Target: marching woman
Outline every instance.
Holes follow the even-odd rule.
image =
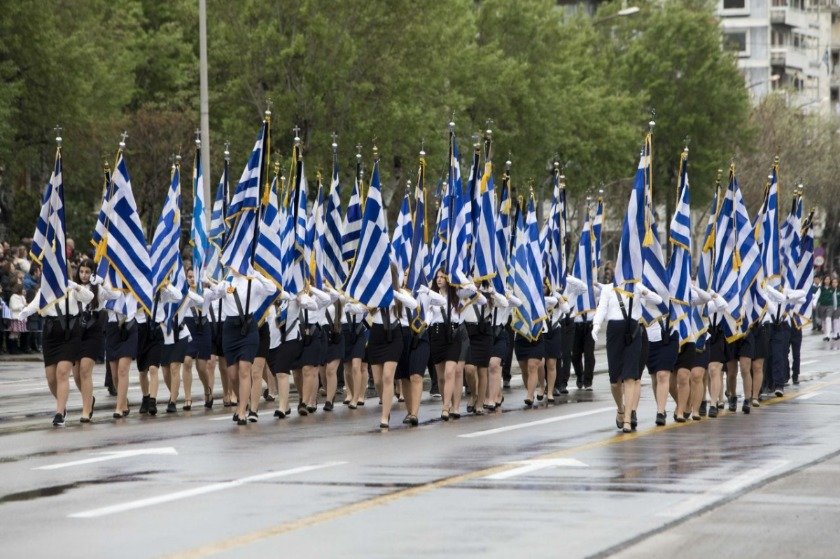
[[[491,303],[489,299],[493,297],[494,293],[491,289],[487,290],[488,284],[484,282],[485,293],[480,292],[478,298],[472,304],[468,304],[463,313],[465,325],[468,333],[470,350],[465,369],[466,380],[470,391],[470,397],[467,407],[467,413],[474,413],[482,416],[484,412],[483,404],[486,398],[488,382],[488,373],[491,349],[494,341],[493,336],[490,312]]]
[[[700,360],[694,364],[699,368],[703,367],[708,381],[708,386],[704,387],[702,379],[697,389],[700,393],[699,397],[694,394],[695,387],[692,383],[691,403],[691,412],[696,411],[695,418],[702,417],[705,400],[706,387],[710,396],[707,414],[711,419],[718,416],[718,400],[722,385],[722,371],[725,360],[725,337],[722,326],[723,316],[727,309],[728,305],[727,301],[717,293],[711,290],[705,292],[692,286],[695,297],[701,301],[705,300],[709,319],[708,332],[705,339],[704,350],[705,355],[699,356]],[[708,294],[708,300],[704,299]]]
[[[204,390],[204,407],[210,410],[213,406],[214,375],[209,374],[208,366],[212,350],[212,337],[211,326],[207,319],[208,313],[212,307],[211,302],[205,301],[199,311],[195,306],[190,306],[190,313],[185,317],[184,322],[188,329],[190,336],[183,364],[183,373],[185,400],[183,410],[190,411],[192,402],[192,367],[194,363],[200,381]],[[191,268],[187,273],[187,279],[190,292],[195,293],[195,271]]]
[[[324,362],[324,358],[327,341],[320,324],[325,314],[325,308],[334,301],[331,295],[309,284],[306,290],[315,303],[315,307],[300,305],[299,327],[301,331],[302,349],[295,368],[300,370],[301,385],[297,385],[300,398],[298,409],[299,415],[305,415],[316,412],[319,378],[319,368]]]
[[[534,406],[534,398],[537,385],[540,380],[540,368],[546,357],[546,340],[545,329],[547,325],[543,322],[543,327],[537,338],[530,340],[517,332],[514,343],[516,358],[519,363],[522,379],[526,389],[526,397],[524,401],[526,408]],[[544,298],[546,309],[550,309],[557,305],[557,298],[551,295],[546,294]],[[552,353],[551,359],[556,367],[556,352],[559,356],[559,344],[553,344],[549,349]],[[549,292],[548,287],[544,286],[545,293]],[[553,372],[556,376],[556,368]]]
[[[679,349],[679,334],[669,323],[669,318],[667,314],[651,322],[646,328],[646,335],[648,343],[648,349],[646,359],[646,365],[648,372],[651,376],[651,385],[654,393],[657,411],[656,410],[655,425],[662,426],[666,424],[666,406],[671,384],[671,378],[674,373]],[[656,315],[656,305],[647,305],[652,315]]]
[[[428,330],[424,327],[418,332],[412,324],[412,320],[402,327],[409,331],[408,342],[408,347],[403,349],[403,355],[408,354],[404,370],[398,367],[397,376],[401,383],[401,392],[405,398],[407,414],[403,422],[416,427],[419,423],[418,417],[423,388],[423,377],[429,361],[430,349]],[[418,289],[417,303],[422,311],[422,316],[430,317],[432,307],[443,308],[446,304],[446,299],[438,293],[432,291],[424,285]],[[412,311],[408,311],[403,313],[407,315]]]
[[[268,363],[271,373],[275,376],[278,388],[277,407],[274,416],[279,419],[285,418],[291,411],[289,401],[289,376],[293,370],[300,370],[299,362],[303,349],[301,321],[301,309],[315,311],[318,305],[313,298],[303,291],[296,296],[290,296],[285,290],[280,297],[279,308],[273,310],[274,318],[269,315],[269,322],[271,337]],[[303,400],[301,394],[301,406],[297,409],[301,415],[307,415],[306,406],[302,404]],[[302,392],[302,384],[297,386],[299,393]]]
[[[93,285],[91,280],[96,266],[92,260],[86,259],[78,266],[76,282],[89,289],[93,294],[93,299],[83,307],[81,317],[81,340],[79,352],[79,360],[75,363],[73,372],[75,382],[81,393],[83,405],[81,423],[87,423],[91,421],[95,399],[93,392],[92,372],[95,362],[102,354],[105,344],[104,328],[106,315],[100,308],[99,289],[97,285]]]
[[[166,319],[163,329],[163,344],[161,354],[161,363],[165,382],[169,390],[170,396],[166,411],[171,414],[177,412],[177,400],[180,388],[181,374],[181,368],[186,356],[188,345],[191,340],[190,332],[185,320],[189,312],[196,307],[201,308],[204,303],[204,298],[191,289],[187,289],[187,295],[182,297],[179,289],[170,284],[166,290],[170,297],[175,297],[171,304],[175,304],[179,307],[174,309],[171,317]],[[191,393],[185,399],[184,409],[187,411],[191,410]]]
[[[546,384],[544,393],[549,404],[554,404],[554,390],[557,380],[557,367],[563,356],[563,343],[562,320],[572,311],[569,302],[569,298],[573,298],[586,291],[586,286],[583,282],[572,276],[566,276],[567,283],[563,294],[557,292],[553,294],[546,293],[545,303],[549,314],[549,319],[544,324],[545,352],[545,376]],[[561,383],[565,389],[568,378],[567,376]]]
[[[638,283],[635,288],[639,299],[613,286],[604,286],[593,321],[592,338],[597,342],[599,332],[604,322],[607,322],[607,338],[606,342],[609,374],[612,394],[617,407],[616,425],[626,433],[631,431],[636,421],[636,407],[639,401],[641,369],[639,365],[641,357],[642,339],[639,322],[643,305],[651,303],[659,305],[662,301],[660,296]]]
[[[342,335],[341,324],[342,306],[339,293],[327,285],[324,291],[329,295],[331,303],[315,314],[322,333],[324,348],[323,362],[321,369],[326,399],[324,406],[324,411],[332,411],[337,387],[337,375],[339,363],[344,356],[344,341]]]
[[[489,411],[494,411],[500,407],[504,398],[501,394],[502,384],[502,371],[503,361],[507,358],[509,343],[509,330],[508,325],[513,309],[523,303],[508,289],[504,297],[498,298],[494,297],[491,301],[493,305],[492,311],[493,343],[491,347],[488,374],[488,395],[483,407]]]
[[[69,392],[69,380],[74,362],[78,360],[81,337],[79,310],[93,300],[93,294],[88,288],[69,280],[66,298],[54,302],[39,311],[40,297],[40,289],[31,302],[20,311],[20,319],[25,321],[28,317],[37,312],[45,318],[43,336],[43,354],[46,376],[49,388],[56,401],[56,413],[52,422],[54,426],[65,426],[66,408]]]
[[[446,299],[448,303],[441,309],[432,307],[429,317],[431,359],[435,365],[439,389],[443,396],[442,403],[441,419],[448,422],[450,415],[455,419],[460,418],[459,407],[454,407],[456,391],[458,394],[456,402],[460,403],[461,384],[458,383],[456,377],[458,362],[461,356],[462,344],[458,331],[461,320],[461,299],[470,297],[475,294],[475,290],[468,287],[456,289],[449,283],[443,270],[437,270],[432,290]]]
[[[212,300],[221,298],[225,317],[222,333],[224,357],[227,367],[227,373],[233,384],[235,378],[238,382],[238,407],[232,419],[239,425],[246,425],[249,420],[254,421],[258,418],[256,409],[251,409],[246,418],[246,410],[251,394],[251,383],[257,383],[261,387],[262,371],[251,370],[259,348],[259,337],[257,325],[252,314],[252,309],[259,308],[265,299],[275,293],[276,289],[274,284],[257,271],[248,276],[232,275],[206,290],[205,298]]]
[[[701,420],[701,404],[705,396],[706,388],[704,381],[710,364],[710,348],[707,335],[705,341],[701,335],[695,343],[694,359],[691,365],[690,378],[690,394],[688,411],[693,420]],[[710,314],[714,314],[726,308],[726,302],[714,291],[704,291],[692,283],[691,287],[692,295],[692,306],[698,306],[707,305]]]
[[[341,321],[342,337],[344,341],[343,365],[345,380],[345,395],[344,404],[353,409],[364,405],[367,382],[367,364],[363,364],[368,335],[368,331],[365,321],[367,310],[361,305],[349,302],[345,300],[343,304],[343,311]]]
[[[404,307],[412,311],[418,309],[418,303],[407,291],[400,288],[396,267],[392,264],[391,269],[394,297],[390,306],[386,308],[376,308],[371,311],[372,324],[366,351],[367,361],[371,366],[375,385],[381,386],[382,409],[379,427],[383,429],[389,429],[390,414],[394,396],[394,379],[395,371],[403,349],[403,339],[400,320]]]
[[[227,368],[224,357],[223,342],[223,328],[225,319],[223,302],[221,298],[217,301],[212,301],[205,297],[205,305],[208,311],[211,345],[210,356],[207,366],[207,375],[213,384],[215,377],[215,368],[218,366],[222,387],[223,406],[227,408],[235,405],[236,391],[231,384],[226,372]]]

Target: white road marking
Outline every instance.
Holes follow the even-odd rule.
[[[616,407],[605,407],[592,410],[554,417],[523,423],[492,429],[459,435],[460,438],[473,438],[497,434],[535,426],[548,424],[561,421],[603,413],[609,411],[615,411]]]
[[[800,366],[803,366],[813,364],[818,362],[818,360],[807,360],[800,363]]]
[[[225,482],[216,483],[182,491],[91,510],[68,515],[68,518],[94,518],[108,515],[152,506],[234,488],[250,483],[259,482],[335,466],[346,464],[346,462],[328,462],[320,464],[300,467],[256,475]]]
[[[232,415],[230,414],[226,414],[220,417],[214,417],[206,419],[209,421],[223,421],[227,420],[228,421],[232,421]]]
[[[521,467],[487,476],[483,479],[501,480],[526,474],[543,469],[562,466],[571,467],[585,467],[588,465],[576,459],[566,458],[559,459],[542,459],[526,460],[514,463],[523,465]]]
[[[656,515],[660,517],[680,518],[703,508],[726,497],[769,477],[789,464],[789,460],[772,460],[763,463],[727,481],[715,486],[709,490],[686,500]]]
[[[808,400],[822,394],[822,392],[816,391],[818,392],[813,392],[804,394],[795,398],[795,400]]]
[[[109,452],[101,453],[101,455],[90,458],[38,467],[32,470],[53,470],[82,465],[107,461],[124,458],[146,455],[177,455],[177,451],[172,447],[165,447],[161,448],[151,448]]]

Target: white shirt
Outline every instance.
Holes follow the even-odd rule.
[[[257,273],[253,276],[230,276],[226,279],[209,288],[205,292],[205,300],[215,301],[221,298],[224,317],[237,317],[241,315],[236,302],[235,294],[238,294],[242,312],[246,312],[246,303],[248,307],[247,312],[253,314],[263,303],[269,297],[276,293],[276,287],[273,282],[266,278],[261,273]],[[247,295],[250,289],[251,298],[249,302]]]
[[[187,326],[184,321],[190,309],[194,307],[201,308],[204,304],[204,298],[191,290],[188,290],[187,294],[181,302],[180,292],[176,301],[181,303],[175,317],[179,325],[179,339],[191,340],[191,335]],[[164,345],[175,344],[175,335],[174,324],[167,322],[163,329],[164,337]],[[170,285],[174,290],[177,294],[177,289]]]
[[[286,292],[281,293],[281,299],[286,306],[286,319],[285,323],[286,341],[296,340],[301,338],[301,328],[304,318],[303,311],[311,312],[317,310],[318,304],[314,298],[304,292],[300,292],[295,296],[291,296]],[[282,339],[282,330],[280,333]]]
[[[28,317],[37,312],[42,316],[47,317],[54,317],[64,315],[67,309],[70,316],[76,316],[79,312],[80,304],[84,306],[94,299],[94,294],[86,287],[71,281],[68,284],[67,299],[62,299],[54,302],[39,311],[38,307],[40,303],[40,288],[36,293],[32,301],[21,310],[20,309],[19,320],[26,320]]]
[[[400,289],[394,289],[394,300],[388,309],[377,309],[371,311],[372,323],[375,324],[383,324],[383,310],[390,313],[390,323],[395,324],[399,318],[396,314],[396,302],[400,302],[404,307],[410,310],[416,310],[418,307],[418,302],[406,290]]]
[[[634,294],[640,299],[633,303],[632,310],[630,306],[630,297],[615,289],[615,286],[603,286],[599,303],[593,318],[593,337],[595,337],[605,321],[624,320],[624,314],[619,303],[618,297],[621,297],[626,312],[630,313],[630,317],[637,320],[642,316],[643,307],[648,301],[658,305],[663,301],[659,295],[637,283]]]

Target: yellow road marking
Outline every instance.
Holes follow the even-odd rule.
[[[341,506],[296,520],[242,535],[229,538],[167,556],[173,559],[189,559],[206,557],[248,545],[263,540],[384,505],[406,498],[419,495],[456,484],[511,470],[520,466],[514,463],[506,463],[500,465],[465,473],[367,499],[359,502]],[[645,430],[616,436],[540,455],[533,459],[548,459],[557,458],[632,440],[642,436],[659,433],[672,429],[690,426],[696,422],[677,423],[673,422],[665,426],[655,426]],[[762,406],[777,404],[840,382],[839,378],[836,380],[823,382],[805,389],[763,402]],[[724,415],[733,415],[732,411]]]

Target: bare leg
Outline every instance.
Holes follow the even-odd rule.
[[[467,385],[470,392],[470,397],[468,401],[469,405],[474,408],[480,406],[478,398],[478,387],[477,368],[473,365],[467,364],[464,369],[464,373]]]
[[[694,418],[700,418],[699,412],[700,404],[705,394],[704,379],[706,369],[702,367],[693,367],[690,371],[690,408],[689,410],[693,417]]]
[[[94,364],[94,360],[87,358],[82,358],[76,368],[78,378],[77,383],[80,389],[82,396],[83,407],[82,412],[82,417],[88,417],[92,410],[93,390],[92,371]]]
[[[690,386],[690,370],[685,368],[681,368],[677,370],[677,399],[676,414],[678,418],[681,418],[688,409]]]
[[[656,395],[657,413],[665,413],[667,401],[669,393],[670,381],[671,374],[670,371],[656,371]]]
[[[238,400],[237,413],[240,418],[246,417],[246,409],[249,402],[251,385],[251,377],[252,363],[248,361],[240,360],[237,365],[230,367],[236,371],[236,376],[238,380]]]
[[[289,374],[277,374],[278,400],[278,409],[285,414],[287,410],[290,410],[289,399]]]
[[[452,406],[455,413],[460,413],[460,404],[463,391],[465,362],[459,361],[455,370],[453,383],[454,383],[452,394]]]
[[[325,369],[325,375],[326,381],[325,385],[326,389],[326,400],[332,402],[336,399],[335,398],[337,387],[337,373],[339,364],[339,360],[336,359],[326,364]]]
[[[488,397],[486,403],[489,405],[494,405],[500,402],[501,397],[502,369],[501,359],[497,357],[492,357],[490,361],[488,387]]]
[[[475,406],[478,413],[483,413],[483,405],[487,402],[488,384],[488,367],[479,367],[477,370],[477,396],[475,399]]]
[[[262,392],[262,384],[263,374],[266,367],[266,358],[256,357],[251,367],[249,383],[250,387],[249,402],[251,411],[257,412],[259,408],[260,399]]]
[[[439,387],[443,396],[442,407],[442,411],[448,413],[452,407],[457,363],[453,361],[445,361],[444,374],[438,376]],[[445,381],[441,386],[441,380]]]
[[[390,360],[382,365],[373,365],[374,379],[379,375],[382,388],[382,398],[383,402],[380,421],[381,424],[388,424],[390,419],[390,414],[394,396],[394,375],[397,363]]]
[[[303,380],[304,388],[302,401],[310,408],[315,406],[317,399],[318,371],[318,366],[303,366]]]
[[[67,403],[69,395],[69,379],[72,368],[72,362],[68,361],[60,361],[55,368],[56,402],[56,412],[65,415]]]
[[[554,388],[556,383],[557,371],[557,359],[547,358],[545,360],[545,367],[544,365],[547,385],[545,394],[548,399],[553,401]]]
[[[298,405],[303,404],[305,405],[303,396],[304,388],[302,369],[293,369],[292,374],[293,379],[298,395]]]
[[[112,373],[112,378],[117,389],[116,413],[122,414],[128,407],[127,395],[129,370],[131,359],[127,357],[123,357],[116,361],[111,361]],[[155,377],[157,374],[157,369],[153,368],[155,372]]]
[[[191,393],[192,395],[192,378],[193,360],[189,355],[185,356],[182,368],[182,372],[184,392],[184,398],[185,404],[191,404],[192,400]],[[199,373],[199,380],[204,381],[201,378],[201,374]]]
[[[723,364],[719,362],[711,362],[709,365],[709,383],[710,405],[715,405],[716,407],[717,402],[721,401],[722,377],[722,370]]]
[[[410,403],[409,412],[411,415],[418,416],[420,404],[422,398],[423,386],[423,379],[421,375],[410,375],[410,386],[406,392],[406,402],[409,403],[409,393],[410,395]]]
[[[363,373],[364,368],[360,358],[354,358],[352,361],[353,397],[357,403],[364,402],[366,394],[366,379]]]
[[[754,359],[752,363],[752,377],[753,381],[752,388],[752,399],[758,399],[760,394],[764,375],[764,359]]]
[[[180,389],[181,373],[181,367],[183,365],[179,362],[173,362],[169,364],[170,377],[169,386],[168,384],[170,395],[170,402],[176,403],[178,399]]]
[[[45,367],[45,374],[47,381],[49,389],[53,397],[57,399],[56,373],[56,369],[57,365],[52,365]]]
[[[742,357],[740,360],[740,366],[744,396],[745,401],[751,398],[753,387],[752,360],[748,358]]]

